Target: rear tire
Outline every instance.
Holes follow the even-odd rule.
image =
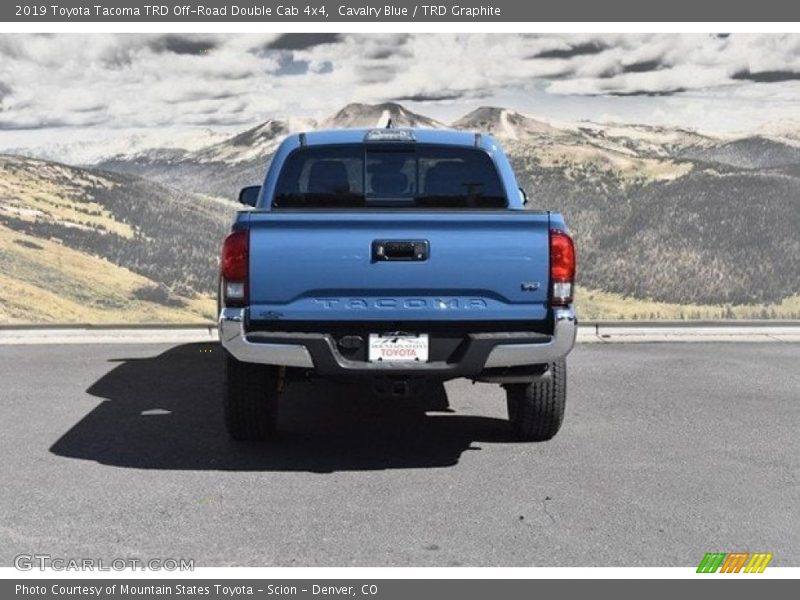
[[[554,437],[561,427],[565,410],[567,373],[565,359],[549,364],[550,377],[525,384],[510,384],[506,386],[508,413],[511,427],[520,439],[528,441],[546,441]]]
[[[279,395],[276,389],[277,367],[240,362],[228,354],[226,360],[224,409],[226,428],[231,438],[238,441],[257,441],[269,438],[276,431]]]

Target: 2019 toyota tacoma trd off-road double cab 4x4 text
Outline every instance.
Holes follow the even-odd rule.
[[[281,394],[286,382],[296,377],[359,378],[387,396],[404,397],[421,382],[461,378],[501,384],[506,390],[510,426],[524,440],[547,440],[561,427],[566,400],[566,357],[574,345],[577,321],[573,305],[575,249],[560,214],[528,209],[506,156],[491,136],[460,131],[409,129],[351,129],[312,132],[288,136],[276,151],[262,186],[243,188],[239,200],[253,209],[240,211],[223,246],[221,261],[219,333],[226,354],[225,414],[228,431],[234,439],[263,439],[275,431]]]

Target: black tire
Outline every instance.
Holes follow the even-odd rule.
[[[506,386],[508,413],[511,426],[520,439],[528,441],[546,441],[554,437],[559,430],[563,421],[566,399],[566,383],[567,379],[566,360],[561,360],[549,365],[551,377],[526,384],[510,384]]]
[[[279,395],[276,389],[276,367],[241,362],[227,354],[226,361],[224,409],[226,428],[232,439],[240,441],[255,441],[267,439],[276,431]]]

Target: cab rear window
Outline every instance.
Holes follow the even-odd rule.
[[[507,202],[498,173],[490,157],[480,149],[472,148],[418,144],[369,144],[311,146],[295,150],[286,160],[280,174],[272,204],[276,208],[359,208],[364,207],[493,209],[507,207]]]

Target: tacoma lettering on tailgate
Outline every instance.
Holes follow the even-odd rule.
[[[475,310],[488,308],[486,301],[480,298],[468,298],[464,299],[454,298],[435,298],[431,299],[421,298],[317,298],[313,300],[325,309],[343,308],[349,310],[384,309],[418,309],[433,308],[441,310],[451,310],[456,309]]]

